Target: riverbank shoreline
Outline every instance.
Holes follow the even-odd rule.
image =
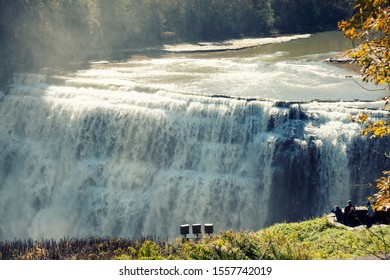
[[[328,58],[326,61],[333,64],[345,69],[350,70],[356,73],[360,74],[361,72],[361,68],[353,58],[349,55],[348,51],[343,52],[339,53],[338,53]]]
[[[292,40],[309,38],[312,34],[297,34],[295,35],[282,35],[266,37],[243,38],[239,39],[232,39],[220,41],[204,42],[200,42],[196,44],[187,43],[171,44],[164,44],[162,50],[167,52],[180,53],[205,52],[214,52],[231,51],[235,51],[267,45],[272,44],[287,42]]]

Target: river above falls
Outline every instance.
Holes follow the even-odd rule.
[[[112,87],[120,87],[124,89],[151,92],[163,91],[191,95],[220,96],[290,101],[306,101],[310,100],[333,101],[374,100],[384,96],[386,92],[382,88],[360,81],[360,75],[349,67],[332,64],[325,60],[352,47],[351,42],[344,38],[341,32],[324,32],[319,34],[276,37],[277,38],[246,39],[215,43],[205,43],[194,45],[182,45],[164,46],[166,53],[158,57],[135,56],[123,61],[107,63],[100,62],[94,62],[91,69],[77,72],[74,76],[66,80],[74,85],[83,86],[104,85]]]

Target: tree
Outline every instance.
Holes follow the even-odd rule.
[[[390,85],[390,0],[357,0],[354,9],[354,14],[347,20],[340,21],[337,26],[343,31],[345,36],[358,45],[348,52],[361,67],[362,77],[364,82],[372,82],[376,84],[385,84]],[[390,132],[390,118],[384,119],[370,120],[367,115],[361,114],[355,119],[359,122],[365,124],[365,128],[361,131],[363,135],[369,135],[373,138],[389,136]],[[375,208],[383,211],[386,207],[390,207],[390,171],[382,171],[382,177],[376,180],[377,193],[370,197],[375,203]],[[390,96],[385,98],[386,104],[385,109],[389,111]]]
[[[333,29],[338,20],[349,15],[353,5],[354,0],[341,0],[343,1],[335,0],[272,0],[271,2],[274,13],[275,21],[274,27],[282,32],[311,32],[330,28]]]
[[[360,42],[359,47],[349,53],[359,64],[362,68],[363,78],[364,81],[371,81],[375,83],[390,84],[390,13],[390,5],[388,0],[356,0],[355,13],[348,21],[343,21],[339,22],[339,27],[350,40]]]

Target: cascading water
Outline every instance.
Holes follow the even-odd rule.
[[[214,90],[202,95],[189,93],[191,88],[184,85],[182,91],[168,86],[161,87],[161,76],[165,82],[170,79],[160,72],[152,82],[146,83],[138,67],[151,62],[142,61],[97,67],[68,76],[57,77],[29,74],[16,74],[14,83],[5,94],[0,104],[0,239],[26,238],[60,238],[65,236],[78,237],[94,235],[136,237],[147,235],[166,238],[178,236],[178,225],[185,223],[214,223],[217,231],[229,229],[257,229],[278,221],[291,221],[322,215],[335,204],[343,203],[350,198],[362,203],[370,190],[358,188],[351,185],[371,182],[388,163],[388,159],[380,155],[385,140],[369,141],[359,136],[359,125],[349,120],[350,114],[362,112],[381,115],[380,102],[306,102],[212,97]],[[197,68],[209,80],[210,67]]]

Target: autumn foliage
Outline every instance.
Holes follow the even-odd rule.
[[[345,36],[354,42],[355,48],[348,52],[361,67],[362,77],[363,81],[386,85],[390,84],[390,0],[356,0],[352,17],[346,21],[340,21],[337,26],[343,31]],[[390,135],[390,119],[370,120],[367,115],[361,114],[355,119],[366,126],[362,131],[362,135],[368,135],[372,138],[383,137]],[[375,207],[378,211],[390,208],[390,171],[382,171],[382,177],[376,180],[377,193],[370,197],[375,203]],[[385,109],[390,110],[389,104],[390,99],[389,95],[386,99]]]
[[[363,80],[373,82],[377,84],[386,84],[390,83],[390,51],[389,47],[390,43],[390,6],[388,0],[356,0],[356,4],[354,8],[355,14],[347,21],[340,21],[338,25],[341,30],[344,31],[345,36],[353,41],[358,43],[358,47],[350,51],[350,54],[362,68]]]

